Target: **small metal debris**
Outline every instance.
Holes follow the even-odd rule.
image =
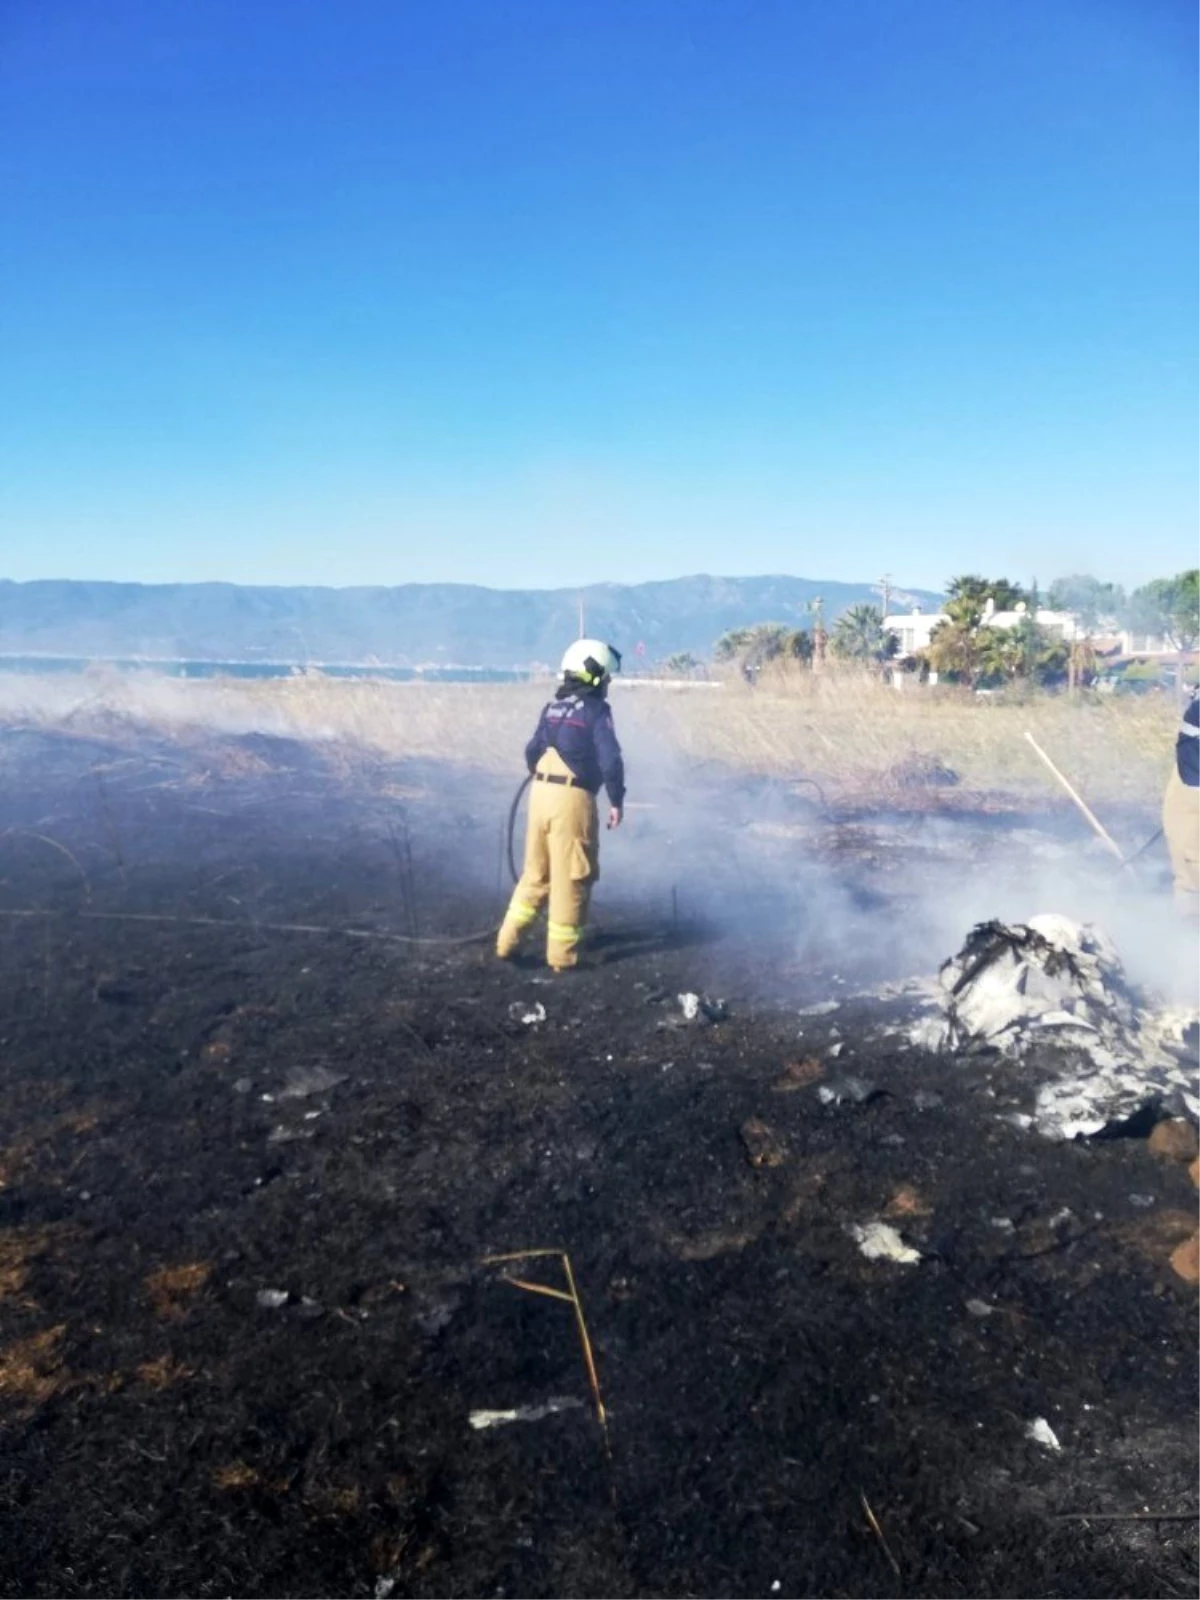
[[[847,1104],[864,1105],[882,1094],[881,1090],[875,1085],[864,1079],[850,1075],[821,1086],[818,1090],[818,1096],[824,1104]]]
[[[273,1128],[267,1138],[268,1145],[276,1145],[294,1142],[312,1137],[315,1131],[314,1127],[291,1127],[281,1124]]]
[[[536,1002],[531,1006],[524,1002],[516,1001],[509,1006],[509,1016],[511,1020],[516,1021],[526,1026],[535,1026],[547,1021],[547,1013],[544,1005],[540,1002]]]
[[[583,1401],[574,1397],[555,1397],[539,1405],[527,1405],[511,1409],[499,1410],[480,1409],[471,1411],[468,1418],[470,1426],[477,1431],[481,1431],[518,1422],[533,1422],[570,1410],[583,1409]]]
[[[965,1308],[969,1315],[978,1318],[985,1318],[993,1314],[995,1307],[983,1300],[972,1298],[965,1301]]]
[[[287,1304],[290,1298],[288,1291],[266,1288],[258,1291],[256,1295],[256,1303],[260,1308],[272,1310],[278,1309]]]
[[[285,1086],[278,1092],[277,1099],[282,1100],[305,1098],[311,1095],[325,1093],[345,1081],[347,1074],[334,1072],[326,1067],[317,1065],[309,1067],[293,1067],[285,1074]]]
[[[1055,1432],[1044,1418],[1038,1417],[1027,1424],[1025,1431],[1026,1437],[1048,1449],[1055,1452],[1061,1452],[1062,1446]]]
[[[801,1009],[796,1014],[802,1017],[817,1017],[827,1015],[839,1009],[840,1005],[838,1001],[829,1000],[817,1003]]]
[[[1031,1115],[1017,1111],[1003,1115],[1002,1120],[1023,1131],[1027,1130],[1033,1126],[1034,1119]]]
[[[922,1260],[920,1252],[904,1243],[899,1233],[888,1224],[878,1221],[873,1221],[865,1224],[851,1224],[849,1231],[859,1245],[861,1253],[869,1259],[888,1260],[902,1264],[913,1264]]]
[[[685,1022],[693,1022],[702,1018],[711,1023],[716,1023],[726,1020],[728,1013],[726,1003],[720,999],[714,999],[692,992],[677,994],[677,1000]]]

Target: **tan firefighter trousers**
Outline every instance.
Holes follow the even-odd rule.
[[[1173,870],[1176,905],[1183,915],[1192,918],[1200,917],[1200,789],[1183,783],[1177,769],[1171,776],[1165,794],[1163,808],[1163,826]]]
[[[552,748],[541,756],[530,791],[523,871],[497,936],[497,955],[506,959],[516,954],[521,938],[548,899],[547,962],[556,971],[577,965],[579,944],[586,922],[591,888],[598,878],[598,817],[595,797],[582,787],[544,781],[548,777],[570,778],[570,769]]]

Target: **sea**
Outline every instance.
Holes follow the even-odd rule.
[[[287,678],[311,669],[329,677],[383,679],[400,682],[460,683],[485,682],[524,682],[546,674],[533,669],[507,669],[433,665],[413,667],[356,663],[188,660],[138,657],[122,658],[0,654],[0,672],[29,675],[76,674],[96,666],[121,671],[148,671],[174,678],[199,679],[222,677],[257,680]]]

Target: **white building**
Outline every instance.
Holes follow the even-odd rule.
[[[926,613],[917,607],[911,611],[885,617],[885,627],[899,637],[899,657],[911,656],[927,648],[935,627],[949,619],[944,612]],[[1174,653],[1168,641],[1135,634],[1104,625],[1093,631],[1093,635],[1102,634],[1108,643],[1119,644],[1120,655],[1146,654],[1165,655]],[[1070,643],[1088,635],[1075,613],[1038,607],[1036,623]],[[984,604],[984,624],[999,628],[1012,628],[1024,621],[1029,613],[1023,601],[1012,611],[998,611],[990,599]]]

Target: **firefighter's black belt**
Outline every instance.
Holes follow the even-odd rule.
[[[581,788],[588,787],[575,777],[556,774],[546,774],[537,772],[533,775],[536,781]]]

